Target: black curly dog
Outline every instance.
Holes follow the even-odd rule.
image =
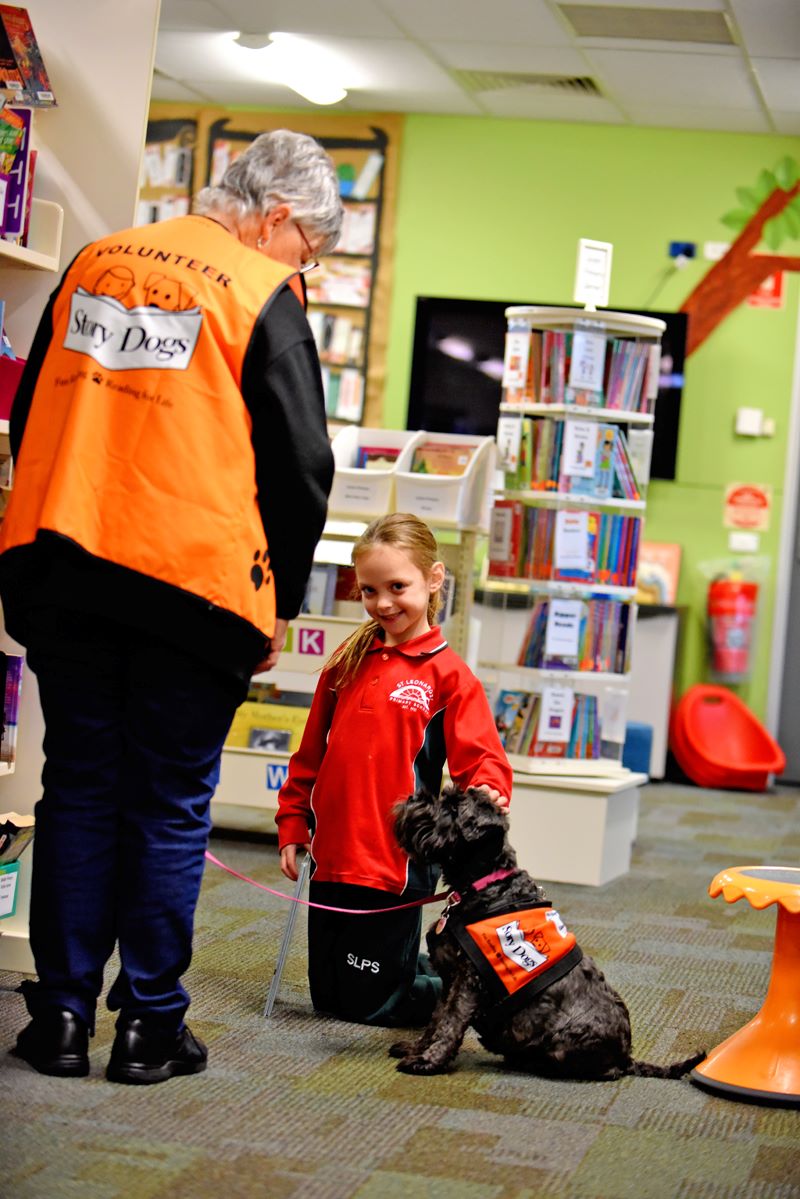
[[[705,1057],[703,1053],[665,1067],[635,1061],[631,1055],[631,1029],[628,1009],[591,958],[574,949],[575,966],[512,1011],[501,1014],[475,964],[456,938],[455,928],[480,920],[489,909],[513,911],[548,903],[544,892],[525,870],[517,868],[515,854],[507,839],[508,817],[480,791],[446,788],[440,798],[419,792],[395,808],[395,830],[400,845],[416,862],[440,865],[446,882],[460,897],[442,926],[442,918],[429,929],[426,939],[431,960],[443,981],[443,995],[420,1039],[392,1044],[390,1055],[401,1059],[396,1069],[411,1074],[444,1073],[455,1059],[469,1025],[474,1026],[485,1049],[504,1056],[509,1065],[549,1077],[589,1080],[615,1080],[627,1074],[678,1079]],[[476,891],[474,884],[503,871],[508,875]]]

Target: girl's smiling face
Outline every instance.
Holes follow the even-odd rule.
[[[369,616],[378,622],[385,634],[385,645],[397,645],[411,640],[429,630],[428,607],[430,595],[441,588],[444,577],[444,563],[435,562],[428,576],[416,565],[410,554],[405,550],[384,544],[377,544],[359,553],[355,565],[356,578],[362,602]]]

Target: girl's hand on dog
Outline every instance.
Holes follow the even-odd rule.
[[[301,848],[310,853],[310,842],[302,845],[287,845],[281,850],[280,861],[281,870],[285,877],[292,881],[296,881],[298,877],[297,856],[297,850]]]
[[[509,797],[503,795],[497,790],[484,785],[477,784],[472,789],[479,791],[486,795],[499,808],[504,811],[508,811],[510,805],[510,801]]]

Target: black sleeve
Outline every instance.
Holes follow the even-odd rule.
[[[327,433],[321,375],[315,343],[301,305],[289,287],[285,285],[259,315],[243,364],[242,394],[251,416],[258,500],[267,536],[275,580],[278,617],[291,620],[300,610],[316,547],[323,530],[333,475],[333,458]]]

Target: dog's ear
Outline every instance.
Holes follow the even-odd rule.
[[[442,837],[447,838],[447,826],[451,826],[455,819],[456,811],[448,812],[438,798],[421,789],[393,807],[395,835],[400,846],[413,858],[422,863],[435,862],[443,842]]]

